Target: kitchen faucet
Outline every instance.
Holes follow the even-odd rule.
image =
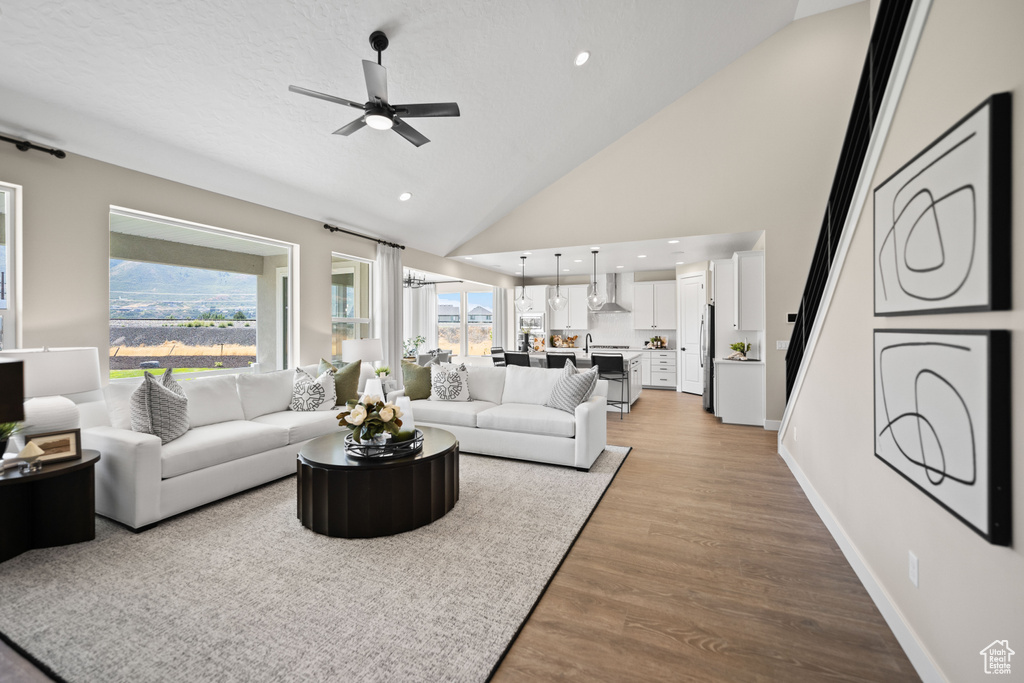
[[[591,341],[592,343],[592,337],[590,333],[588,332],[585,337],[585,346],[584,351],[585,353],[589,353],[589,345]]]

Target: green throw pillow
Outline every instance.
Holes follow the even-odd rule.
[[[348,363],[334,363],[321,359],[318,369],[319,375],[331,367],[336,368],[335,379],[337,398],[336,406],[344,406],[349,399],[359,399],[358,389],[361,369],[361,361],[355,361]]]
[[[403,380],[405,389],[405,395],[411,400],[418,400],[429,399],[431,392],[431,366],[420,366],[414,363],[403,361],[402,364]]]

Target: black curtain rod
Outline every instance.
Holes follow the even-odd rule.
[[[0,141],[7,142],[13,144],[21,151],[27,151],[31,149],[39,151],[45,152],[59,159],[65,159],[66,153],[59,149],[43,147],[25,140],[20,140],[2,135],[0,135]]]
[[[404,250],[405,246],[358,233],[325,223],[323,227],[332,232],[340,232],[372,241],[388,246]]]

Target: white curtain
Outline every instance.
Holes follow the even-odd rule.
[[[437,348],[438,344],[438,334],[436,305],[437,297],[435,285],[429,284],[419,288],[405,288],[404,293],[404,314],[403,339],[409,339],[418,336],[424,337],[425,341],[419,351]]]
[[[493,290],[492,333],[493,346],[497,346],[507,350],[511,350],[508,344],[510,327],[509,324],[510,312],[508,304],[508,289],[494,286]]]
[[[401,361],[403,354],[402,338],[403,312],[402,278],[403,274],[400,249],[378,243],[376,264],[373,280],[373,337],[381,339],[384,359],[383,364],[391,368],[391,377],[402,387]]]

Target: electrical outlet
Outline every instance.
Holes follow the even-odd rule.
[[[776,350],[788,350],[789,340],[777,340],[776,345]]]
[[[919,562],[917,556],[912,551],[908,551],[909,557],[909,578],[915,587],[919,587]]]

